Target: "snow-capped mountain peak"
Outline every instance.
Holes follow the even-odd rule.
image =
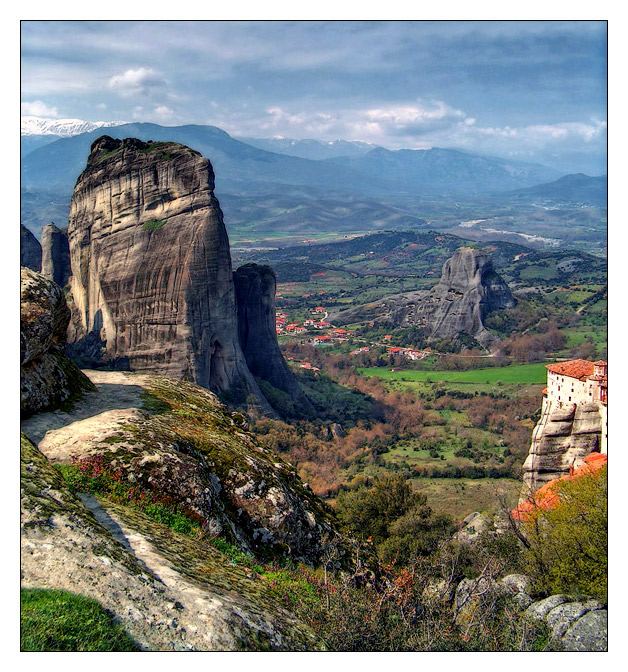
[[[51,119],[33,116],[21,116],[21,136],[38,135],[54,135],[62,137],[68,137],[91,131],[100,128],[116,126],[127,123],[124,121],[98,121],[94,122],[77,119]]]

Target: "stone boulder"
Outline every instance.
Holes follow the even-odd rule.
[[[38,272],[41,270],[42,260],[42,249],[41,245],[31,231],[22,224],[20,224],[20,262],[21,266],[25,267]]]
[[[51,282],[35,271],[21,267],[21,304],[20,323],[21,357],[20,373],[21,413],[23,417],[57,406],[80,395],[82,392],[93,388],[90,382],[81,372],[64,354],[66,333],[70,315],[63,293],[59,286]]]
[[[529,605],[524,615],[531,620],[545,622],[551,630],[552,638],[559,643],[565,651],[606,651],[608,647],[607,610],[604,604],[596,600],[582,600],[566,595],[554,595]]]
[[[71,352],[81,356],[85,366],[106,365],[141,372],[152,372],[192,381],[238,403],[247,403],[269,414],[273,412],[248,368],[238,340],[237,309],[228,239],[220,206],[214,194],[214,174],[210,162],[195,151],[178,143],[141,141],[136,139],[115,140],[105,135],[93,142],[85,171],[78,178],[71,202],[68,231],[72,275],[69,282],[72,293],[75,327],[71,334],[74,342]],[[94,346],[96,341],[103,343],[100,349]]]

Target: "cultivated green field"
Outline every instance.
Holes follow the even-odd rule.
[[[425,371],[409,370],[393,371],[387,368],[379,367],[364,368],[358,370],[359,375],[376,376],[386,381],[420,382],[426,383],[435,382],[477,384],[501,382],[505,384],[542,384],[546,382],[547,376],[546,364],[541,363],[515,365],[500,367],[494,367],[464,371]]]

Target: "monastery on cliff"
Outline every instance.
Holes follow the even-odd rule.
[[[607,361],[590,362],[586,360],[579,359],[564,362],[548,365],[547,387],[543,391],[543,398],[542,415],[550,414],[557,408],[562,408],[569,404],[597,404],[601,419],[601,440],[600,453],[607,454]]]

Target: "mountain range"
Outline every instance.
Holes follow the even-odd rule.
[[[361,143],[338,141],[327,143],[311,140],[293,140],[282,138],[238,140],[217,127],[204,125],[164,126],[148,123],[118,123],[105,127],[103,122],[90,130],[65,137],[53,136],[53,131],[69,133],[83,128],[78,120],[68,120],[76,123],[45,127],[46,134],[32,134],[39,127],[34,122],[23,126],[21,171],[22,193],[22,222],[37,235],[45,223],[56,217],[63,227],[72,190],[89,154],[91,143],[104,134],[117,138],[133,137],[146,141],[174,141],[191,147],[210,159],[216,174],[216,193],[224,207],[227,225],[248,231],[301,231],[309,227],[311,232],[363,231],[425,227],[425,201],[432,199],[482,198],[496,193],[525,189],[552,182],[562,177],[560,172],[545,166],[471,154],[452,149],[390,150]],[[45,143],[32,149],[32,143]]]

